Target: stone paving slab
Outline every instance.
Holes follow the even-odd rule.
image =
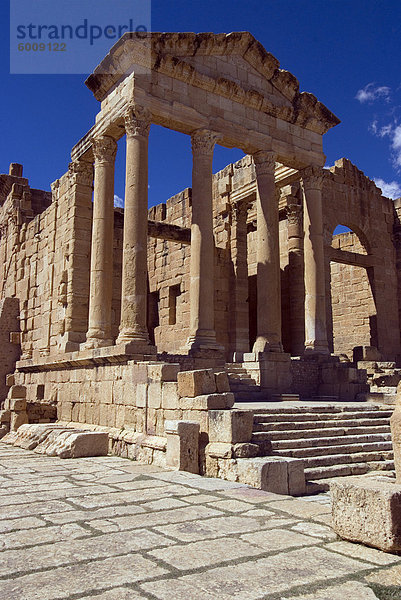
[[[115,457],[88,458],[62,461],[4,445],[0,443],[0,600],[232,600],[381,600],[378,589],[396,590],[401,582],[401,557],[339,540],[329,526],[331,510],[328,494],[301,500],[260,491],[236,483],[204,478],[192,474],[168,471]]]

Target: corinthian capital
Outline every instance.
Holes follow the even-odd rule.
[[[219,138],[219,135],[214,132],[204,129],[199,129],[192,133],[191,138],[192,146],[192,150],[193,154],[210,156],[213,152],[215,145]]]
[[[143,107],[136,105],[131,105],[128,109],[124,116],[125,128],[127,136],[140,136],[147,137],[149,134],[151,122],[151,114],[149,110]]]
[[[302,209],[301,205],[293,203],[288,205],[287,205],[286,209],[287,215],[287,217],[289,225],[293,225],[300,226],[302,223]]]
[[[300,172],[302,179],[302,183],[305,190],[312,189],[318,190],[322,190],[324,178],[324,172],[322,168],[314,165],[306,168]]]
[[[93,151],[96,163],[110,163],[114,162],[116,156],[117,148],[117,144],[115,140],[111,136],[103,135],[105,136],[100,136],[93,139]]]
[[[269,151],[260,150],[253,155],[253,158],[257,174],[274,174],[275,170],[276,156],[275,152]]]

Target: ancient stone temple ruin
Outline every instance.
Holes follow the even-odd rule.
[[[20,164],[12,164],[8,175],[0,175],[0,263],[2,267],[0,316],[2,433],[24,424],[57,422],[67,427],[109,432],[111,451],[128,457],[249,483],[294,495],[319,488],[319,481],[331,476],[392,468],[388,418],[399,378],[401,274],[400,201],[391,201],[350,160],[339,159],[332,168],[324,168],[323,135],[340,120],[311,93],[300,92],[298,81],[248,33],[214,34],[154,33],[142,39],[126,33],[85,83],[101,105],[93,128],[73,147],[68,171],[51,185],[51,192],[31,189]],[[193,158],[192,186],[148,211],[148,135],[153,123],[191,136]],[[124,209],[114,208],[114,169],[118,139],[126,137],[126,185]],[[215,144],[243,150],[245,158],[215,174],[211,171]],[[332,236],[339,223],[351,231]]]

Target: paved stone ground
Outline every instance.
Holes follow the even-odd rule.
[[[298,499],[263,492],[237,484],[159,469],[115,457],[63,460],[50,458],[0,444],[0,600],[90,600],[137,600],[141,599],[176,600],[260,600],[365,600],[401,598],[401,558],[357,545],[339,541],[330,528],[330,502],[328,496]]]

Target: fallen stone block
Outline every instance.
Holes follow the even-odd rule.
[[[395,483],[378,480],[368,477],[364,478],[348,477],[331,481],[330,488],[332,503],[333,529],[338,535],[344,539],[365,544],[379,549],[385,552],[397,553],[401,552],[401,486]]]
[[[214,372],[210,369],[202,369],[204,370],[184,371],[179,372],[177,376],[178,386],[178,392],[181,397],[193,397],[208,394],[212,394],[216,392],[216,382]]]
[[[79,431],[73,431],[53,431],[44,442],[35,449],[35,452],[43,453],[49,456],[57,456],[64,459],[69,458],[78,458],[96,456],[106,456],[108,453],[108,434],[103,432],[89,431],[91,432]]]
[[[34,450],[38,453],[63,458],[76,458],[90,456],[103,456],[108,454],[108,433],[92,431],[84,431],[70,428],[57,424],[22,424],[17,431],[13,431],[4,436],[2,442],[29,450]]]
[[[10,432],[2,441],[27,450],[33,450],[40,442],[44,440],[51,431],[56,428],[60,429],[60,426],[52,424],[23,424],[15,431]]]

